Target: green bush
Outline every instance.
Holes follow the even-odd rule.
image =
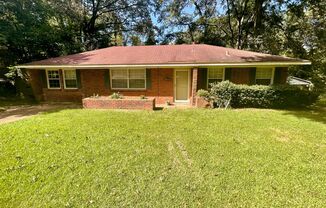
[[[201,89],[197,91],[197,96],[201,97],[208,101],[210,101],[210,93],[206,90]]]
[[[237,85],[232,83],[228,81],[224,81],[219,83],[211,85],[210,91],[205,91],[210,95],[208,95],[203,92],[201,92],[199,96],[201,96],[210,101],[215,103],[215,105],[220,106],[220,103],[224,103],[229,100],[230,102],[230,106],[236,108],[250,107],[263,108],[284,108],[303,107],[308,106],[316,102],[319,94],[315,91],[310,91],[307,89],[301,89],[297,87],[293,86],[285,85],[265,86],[261,85],[254,85],[250,86],[246,85]]]
[[[111,99],[123,99],[123,95],[118,92],[113,92],[115,93],[111,94],[110,98],[111,96]]]

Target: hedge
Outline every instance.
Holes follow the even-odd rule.
[[[211,85],[211,88],[209,92],[202,90],[198,91],[198,95],[216,104],[221,103],[225,103],[229,101],[230,106],[236,108],[254,107],[259,108],[288,108],[303,107],[308,106],[316,102],[319,95],[319,93],[315,91],[311,91],[307,89],[302,89],[296,86],[284,85],[265,86],[261,85],[237,85],[232,83],[228,81],[224,81],[219,83]]]

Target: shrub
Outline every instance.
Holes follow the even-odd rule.
[[[117,93],[113,93],[110,97],[112,98],[110,99],[123,99],[123,95],[118,92]]]
[[[201,89],[197,91],[197,96],[204,98],[206,101],[210,101],[210,93],[206,90]]]
[[[198,95],[209,101],[215,103],[215,106],[225,106],[228,100],[232,107],[239,108],[247,107],[266,108],[280,108],[301,107],[308,106],[314,103],[317,99],[319,94],[315,91],[310,91],[306,89],[301,89],[295,86],[283,85],[268,86],[258,85],[249,86],[247,85],[237,85],[232,83],[228,81],[224,81],[216,84],[211,85],[210,91],[205,94],[204,92],[200,92]]]

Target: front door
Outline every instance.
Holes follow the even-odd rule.
[[[175,101],[188,101],[189,87],[189,70],[176,70],[175,73]]]

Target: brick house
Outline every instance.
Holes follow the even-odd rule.
[[[32,62],[18,67],[27,69],[30,76],[30,82],[36,99],[46,101],[80,101],[84,98],[95,94],[106,96],[118,91],[126,96],[138,96],[143,95],[156,98],[156,103],[163,104],[168,101],[172,103],[188,103],[192,105],[196,104],[196,92],[200,89],[207,89],[210,83],[228,80],[237,84],[246,84],[250,85],[257,84],[269,85],[274,84],[286,84],[288,66],[297,65],[310,65],[310,61],[285,57],[202,44],[194,44],[190,45],[172,45],[112,47],[71,55]]]

